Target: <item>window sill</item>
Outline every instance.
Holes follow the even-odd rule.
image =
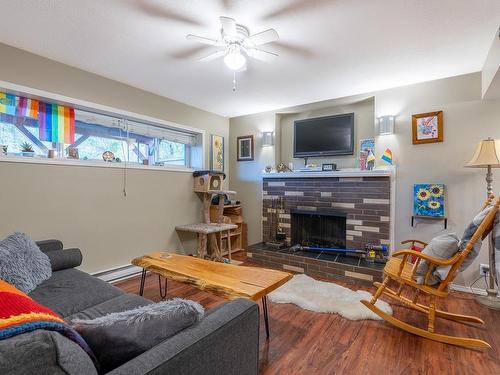
[[[36,164],[51,165],[68,166],[89,167],[100,168],[131,169],[136,169],[158,171],[193,173],[194,169],[181,166],[155,166],[121,162],[122,163],[114,163],[94,160],[53,159],[32,157],[0,156],[0,163],[17,163]]]

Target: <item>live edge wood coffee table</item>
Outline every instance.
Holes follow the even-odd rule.
[[[132,260],[132,264],[143,268],[140,287],[140,295],[143,296],[146,273],[148,271],[168,279],[189,284],[197,288],[228,299],[245,298],[255,301],[262,299],[266,333],[269,338],[269,327],[267,301],[267,294],[276,289],[292,278],[291,274],[286,272],[255,267],[240,266],[201,259],[194,257],[162,252],[154,252]]]

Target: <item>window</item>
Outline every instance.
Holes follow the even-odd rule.
[[[201,137],[198,133],[152,123],[80,109],[76,109],[40,102],[38,116],[27,117],[19,108],[3,106],[0,101],[0,145],[5,145],[9,156],[31,156],[46,159],[50,150],[55,150],[56,158],[63,159],[67,158],[85,160],[103,161],[105,155],[114,163],[122,162],[163,166],[169,165],[191,167],[201,167]],[[23,153],[23,146],[30,145],[33,153]],[[18,103],[24,98],[15,97],[13,102]],[[56,129],[50,124],[55,122]],[[66,128],[61,130],[58,125]]]

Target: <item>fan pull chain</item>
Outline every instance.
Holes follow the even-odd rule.
[[[233,86],[232,91],[235,92],[236,92],[236,72],[233,72]]]

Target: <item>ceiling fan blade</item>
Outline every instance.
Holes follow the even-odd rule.
[[[273,42],[279,39],[279,36],[276,30],[273,29],[269,29],[253,35],[248,39],[253,43],[253,44],[257,46]]]
[[[219,50],[221,51],[217,51],[209,55],[199,59],[199,61],[203,61],[205,62],[214,60],[225,55],[227,51],[223,50]]]
[[[236,27],[236,23],[234,19],[233,18],[221,16],[220,19],[222,30],[225,35],[230,36],[236,36],[237,34]]]
[[[219,46],[219,41],[212,39],[204,37],[198,36],[192,34],[188,34],[187,36],[186,34],[186,39],[191,40],[204,44],[215,46]]]
[[[254,59],[266,62],[270,62],[274,60],[274,59],[278,57],[278,54],[260,49],[252,48],[247,51],[248,55]]]

